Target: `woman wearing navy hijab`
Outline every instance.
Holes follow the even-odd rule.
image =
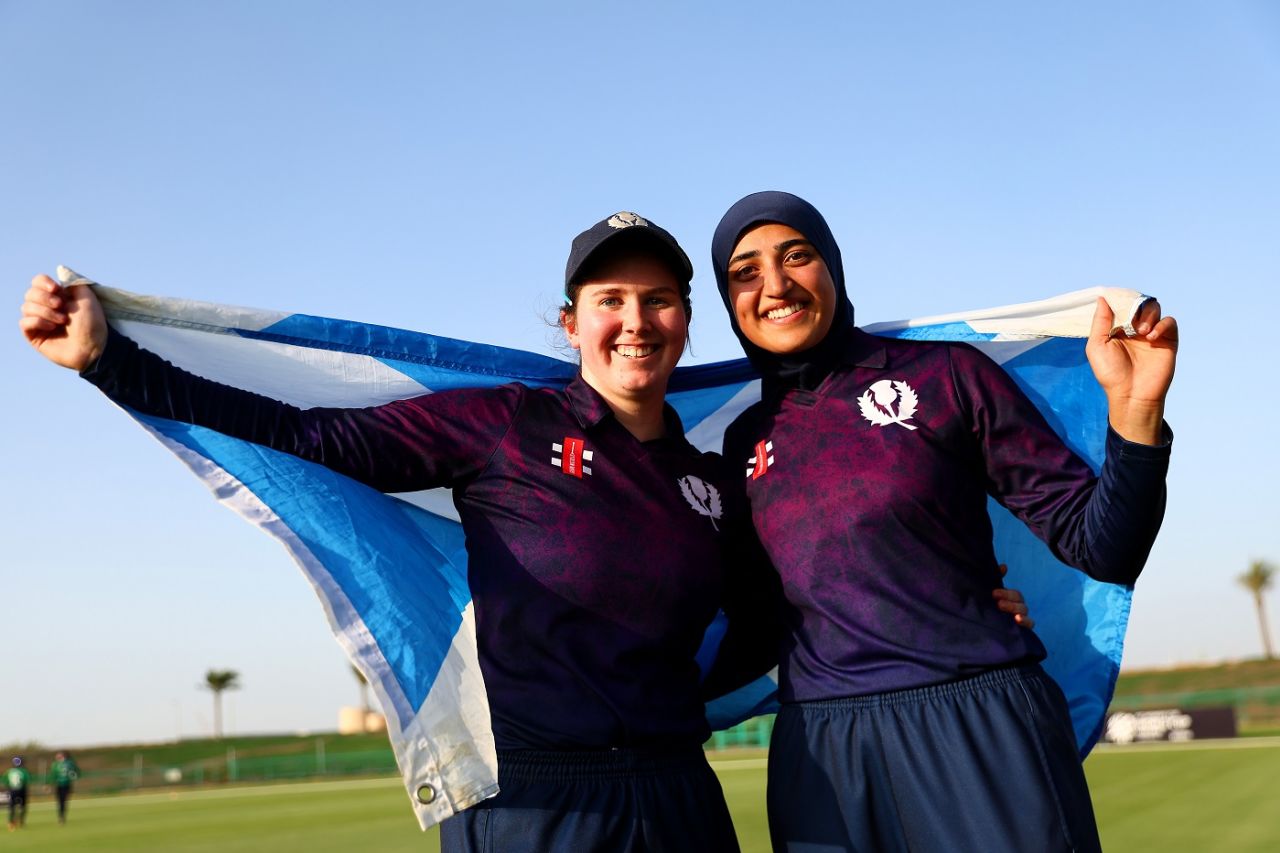
[[[781,705],[770,750],[768,807],[775,850],[1097,850],[1100,842],[1064,696],[1038,665],[1046,653],[1038,639],[1001,616],[989,590],[1000,583],[986,504],[990,494],[1024,521],[1062,560],[1105,582],[1133,583],[1146,559],[1162,518],[1170,436],[1163,422],[1163,401],[1173,374],[1178,328],[1153,302],[1142,308],[1133,339],[1113,339],[1111,309],[1100,300],[1086,351],[1108,399],[1110,428],[1100,477],[1068,449],[1003,370],[966,344],[880,339],[855,328],[838,245],[820,213],[809,203],[785,192],[749,194],[729,209],[716,230],[711,251],[719,289],[746,354],[763,376],[762,401],[741,415],[725,436],[725,457],[740,463],[756,529],[783,581],[786,634],[779,677]]]

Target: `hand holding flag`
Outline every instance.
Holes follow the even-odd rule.
[[[80,371],[97,360],[105,346],[107,335],[107,324],[103,310],[92,288],[86,284],[72,284],[64,287],[42,273],[33,278],[22,305],[22,315],[19,325],[27,341],[48,359],[61,366]]]
[[[1114,311],[1105,299],[1098,298],[1086,350],[1090,365],[1107,398],[1109,423],[1117,433],[1128,440],[1149,445],[1161,443],[1164,403],[1174,372],[1178,342],[1178,328],[1174,317],[1162,317],[1159,303],[1154,300],[1145,300],[1130,325],[1116,328]]]

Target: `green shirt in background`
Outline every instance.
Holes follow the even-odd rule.
[[[54,760],[48,772],[47,781],[56,786],[68,785],[79,777],[78,767],[71,758]]]
[[[16,766],[7,770],[6,775],[7,788],[12,791],[25,789],[27,787],[30,775],[24,766]]]

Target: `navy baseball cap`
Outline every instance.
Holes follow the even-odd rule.
[[[632,212],[620,211],[597,223],[574,238],[566,268],[565,281],[566,297],[570,288],[582,273],[589,260],[606,245],[615,245],[622,240],[647,242],[668,264],[680,280],[681,296],[689,296],[693,268],[688,256],[669,232],[652,222]]]

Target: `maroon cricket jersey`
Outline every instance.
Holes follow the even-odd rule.
[[[746,489],[757,534],[783,581],[787,635],[780,673],[781,701],[822,700],[924,686],[1015,663],[1042,660],[1046,652],[1037,637],[998,609],[990,591],[1001,585],[988,510],[989,494],[1024,522],[1062,560],[1105,582],[1132,584],[1142,568],[1162,519],[1169,448],[1128,443],[1109,430],[1101,479],[1061,441],[1028,398],[999,366],[967,344],[880,339],[857,330],[841,364],[814,391],[792,390],[746,410],[726,433],[725,454]]]

